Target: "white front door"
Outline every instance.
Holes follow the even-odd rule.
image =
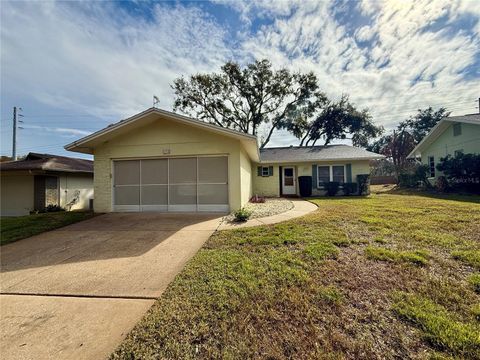
[[[283,167],[282,182],[282,193],[285,195],[295,195],[296,193],[295,168],[293,167]]]

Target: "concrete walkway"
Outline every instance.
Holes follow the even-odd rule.
[[[48,232],[1,247],[0,300],[0,354],[5,359],[106,359],[186,264],[217,228],[222,218],[220,214],[124,213],[113,213],[99,216],[53,231]]]
[[[229,222],[223,221],[218,228],[218,230],[227,230],[247,227],[251,227],[265,225],[273,224],[285,221],[299,217],[303,216],[317,210],[318,206],[306,200],[300,199],[290,199],[294,205],[292,209],[280,214],[269,216],[267,217],[251,219],[245,222]]]

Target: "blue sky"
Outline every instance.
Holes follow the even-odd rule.
[[[32,151],[80,156],[63,150],[63,145],[151,106],[154,93],[160,98],[160,107],[171,111],[173,96],[170,85],[175,78],[199,72],[217,71],[226,60],[234,60],[244,64],[255,59],[269,58],[276,68],[287,67],[294,71],[314,71],[320,79],[322,89],[333,99],[346,92],[359,107],[369,107],[376,123],[391,128],[420,108],[444,106],[457,115],[477,112],[480,93],[480,0],[456,1],[447,0],[425,1],[302,1],[298,0],[232,1],[219,0],[215,1],[165,2],[142,1],[126,2],[18,2],[1,2],[1,128],[1,155],[11,154],[12,106],[23,107],[23,123],[18,135],[18,154]],[[296,144],[296,139],[283,132],[277,132],[270,146]]]

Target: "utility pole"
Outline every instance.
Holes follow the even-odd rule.
[[[17,160],[16,147],[16,140],[17,122],[17,107],[14,107],[13,110],[13,129],[12,148],[12,158],[14,161]]]
[[[480,115],[480,96],[478,99],[478,105],[479,111],[478,112]]]

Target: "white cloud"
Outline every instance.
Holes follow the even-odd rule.
[[[170,85],[177,76],[217,70],[226,60],[233,59],[242,62],[254,58],[269,58],[275,66],[287,66],[293,70],[314,71],[318,76],[322,88],[332,97],[337,98],[343,93],[350,94],[351,100],[361,107],[369,107],[378,123],[389,127],[413,113],[417,108],[429,106],[445,106],[457,114],[473,112],[478,96],[478,79],[465,80],[460,73],[474,62],[480,48],[480,20],[471,32],[448,33],[444,30],[424,31],[426,27],[448,16],[447,23],[451,24],[466,15],[480,18],[480,1],[402,1],[359,1],[357,8],[372,21],[351,30],[334,16],[337,10],[332,1],[259,1],[247,2],[218,0],[238,12],[248,28],[255,17],[273,18],[273,22],[251,32],[242,30],[237,39],[228,39],[225,30],[210,16],[193,4],[188,6],[156,4],[149,20],[122,11],[113,3],[2,2],[1,35],[2,92],[17,98],[30,98],[49,107],[76,113],[127,116],[151,106],[152,95],[156,94],[161,100],[160,106],[170,110],[174,97]],[[275,135],[272,145],[285,145],[293,142],[290,135],[281,132]],[[60,124],[59,128],[74,130],[75,125]],[[360,42],[372,41],[368,48]]]
[[[207,16],[196,8],[168,7],[161,4],[155,6],[152,21],[147,21],[122,12],[106,3],[71,4],[65,3],[33,2],[16,3],[2,3],[2,51],[1,60],[3,71],[2,87],[10,92],[33,98],[50,106],[99,115],[116,113],[120,115],[131,114],[150,106],[153,93],[160,98],[162,107],[169,108],[172,103],[172,93],[169,86],[173,80],[180,75],[217,69],[231,55],[223,41],[224,32]]]

